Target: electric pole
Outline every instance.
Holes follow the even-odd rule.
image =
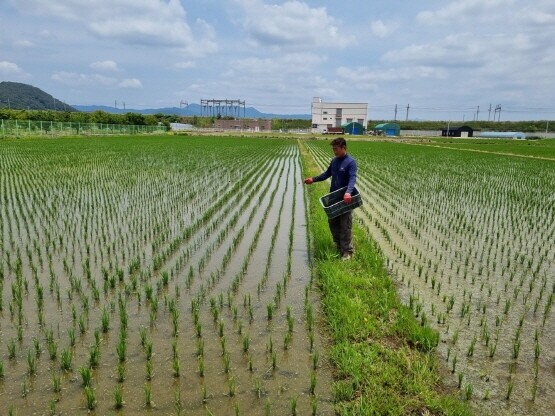
[[[478,121],[479,114],[480,110],[480,106],[478,104],[476,114],[476,121]]]
[[[396,121],[397,113],[398,107],[397,109],[397,104],[395,104],[394,115],[394,121]]]
[[[408,104],[407,103],[406,114],[406,121],[408,121],[408,117],[410,105]]]
[[[489,106],[488,115],[488,123],[490,120],[491,113],[492,107],[491,103]]]
[[[180,109],[184,107],[185,107],[185,114],[187,113],[188,107],[188,103],[187,101],[181,100],[180,103]]]
[[[501,109],[501,105],[499,104],[497,105],[496,106],[494,112],[494,122],[495,120],[495,115],[498,114],[498,120],[497,120],[499,123],[500,119]]]

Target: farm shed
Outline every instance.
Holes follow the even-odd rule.
[[[374,127],[374,131],[378,134],[382,134],[386,136],[400,136],[400,125],[396,123],[380,123],[382,124],[378,124]]]
[[[499,132],[492,131],[488,132],[483,132],[479,133],[478,137],[485,138],[493,138],[514,139],[524,139],[526,138],[526,134],[522,132]]]
[[[442,129],[442,136],[447,137],[473,137],[473,130],[471,127],[463,125],[464,126],[452,126],[445,128],[447,129]]]
[[[364,128],[362,124],[357,122],[349,122],[351,123],[346,123],[341,126],[342,127],[345,134],[356,135],[362,135],[364,132]]]

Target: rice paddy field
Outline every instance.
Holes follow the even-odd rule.
[[[359,166],[358,188],[364,196],[365,206],[357,211],[360,224],[378,241],[402,298],[423,325],[430,325],[439,331],[438,354],[444,365],[444,384],[459,389],[461,399],[470,401],[479,414],[504,415],[555,415],[555,321],[553,317],[553,300],[555,288],[555,160],[552,141],[543,141],[530,146],[528,142],[437,141],[424,143],[415,141],[408,144],[350,142],[348,152],[357,159]],[[322,169],[329,162],[329,144],[312,140],[306,145]]]
[[[0,140],[0,414],[84,414],[291,415],[371,414],[380,393],[361,388],[370,374],[355,375],[348,367],[369,367],[375,380],[383,369],[375,364],[395,356],[417,372],[406,373],[397,361],[389,373],[383,372],[384,387],[405,383],[392,413],[443,414],[419,391],[420,376],[425,373],[474,407],[479,415],[550,415],[555,413],[555,324],[552,305],[555,288],[555,159],[550,141],[535,142],[533,151],[527,142],[482,142],[414,141],[407,143],[349,141],[349,151],[359,163],[358,186],[365,205],[356,211],[355,245],[367,248],[361,239],[375,240],[379,246],[378,254],[357,252],[351,265],[338,264],[330,254],[320,265],[334,273],[358,273],[350,304],[361,303],[362,275],[374,283],[384,260],[398,292],[427,345],[410,345],[389,335],[385,343],[372,340],[377,328],[386,328],[405,312],[372,304],[374,316],[345,316],[361,333],[344,337],[345,343],[356,342],[356,352],[375,343],[378,351],[373,357],[349,355],[348,348],[330,346],[330,333],[347,333],[329,315],[331,299],[320,300],[314,269],[313,247],[323,245],[310,231],[309,197],[302,182],[301,152],[323,170],[333,156],[327,141],[258,138],[216,137],[127,137]],[[439,377],[434,357],[412,362],[419,348],[437,354]],[[319,231],[329,239],[324,218],[320,218]],[[377,271],[353,270],[371,262]],[[395,304],[384,286],[384,304]],[[347,366],[334,369],[339,354]]]
[[[429,145],[455,149],[511,155],[515,155],[526,156],[531,158],[550,159],[555,159],[555,139],[531,140],[512,140],[490,139],[461,139],[435,138],[430,141]]]
[[[319,333],[319,303],[311,288],[305,202],[298,146],[294,140],[263,140],[239,138],[191,138],[163,136],[141,137],[0,140],[0,414],[88,414],[139,413],[217,415],[238,414],[334,414],[331,399],[331,371],[326,363],[323,337]]]

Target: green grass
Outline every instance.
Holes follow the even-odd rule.
[[[432,139],[433,145],[468,150],[475,150],[480,151],[502,153],[510,155],[514,155],[555,159],[555,139],[529,140],[514,140],[492,139],[456,139],[450,138],[448,139]]]
[[[388,275],[376,244],[356,222],[353,228],[356,254],[350,262],[340,262],[334,254],[334,248],[325,214],[317,199],[328,191],[329,183],[313,184],[308,188],[310,203],[310,229],[313,237],[314,261],[313,265],[318,285],[322,292],[323,304],[332,342],[330,356],[335,369],[336,376],[333,387],[333,395],[337,413],[343,415],[396,415],[421,414],[428,411],[434,414],[465,415],[470,413],[470,409],[453,395],[443,394],[434,349],[438,341],[438,334],[428,326],[421,326],[409,309],[401,304],[392,281]],[[303,151],[304,177],[319,173],[313,161],[307,153]]]

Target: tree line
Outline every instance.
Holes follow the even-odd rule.
[[[555,128],[555,121],[551,122],[546,120],[532,121],[481,121],[451,122],[443,121],[407,121],[393,121],[398,124],[401,130],[440,130],[452,127],[465,125],[470,127],[475,130],[482,131],[515,131],[528,133],[533,132],[543,132],[547,129],[551,128]],[[373,130],[376,125],[382,123],[388,123],[392,121],[388,120],[370,120],[368,123],[368,129]]]
[[[227,119],[232,117],[210,116],[211,117],[169,115],[161,113],[146,115],[130,112],[122,114],[114,114],[99,110],[92,112],[72,112],[68,111],[11,109],[0,108],[0,119],[9,120],[22,120],[113,124],[134,125],[155,125],[162,124],[169,128],[169,123],[179,123],[190,124],[198,128],[208,128],[213,127],[215,120],[219,118]],[[540,120],[538,121],[470,121],[463,123],[450,122],[449,126],[465,125],[479,131],[501,131],[542,132],[555,127],[555,121]],[[441,130],[447,128],[448,121],[394,121],[400,125],[401,130]],[[272,130],[308,129],[311,127],[311,120],[303,119],[272,119]],[[372,131],[377,124],[391,122],[387,120],[369,120],[366,128]]]
[[[66,111],[44,110],[5,109],[0,109],[0,119],[11,120],[51,121],[56,122],[72,122],[134,125],[156,125],[160,123],[167,124],[180,118],[176,116],[168,116],[163,114],[145,115],[130,112],[123,114],[113,114],[102,111],[86,112],[72,112]]]

